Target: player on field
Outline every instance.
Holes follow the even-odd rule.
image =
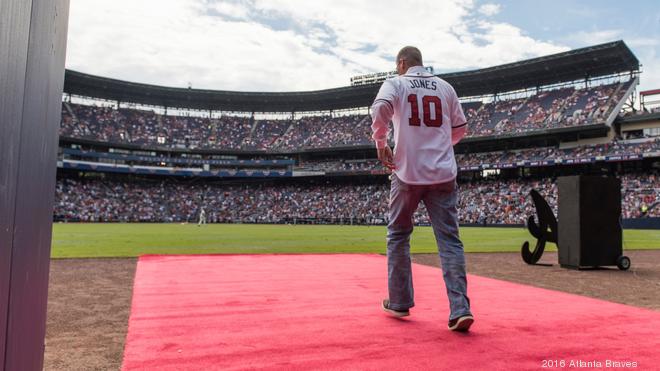
[[[200,210],[199,217],[198,226],[201,226],[203,223],[205,226],[206,222],[206,213],[204,208],[201,208]]]
[[[450,84],[426,71],[423,66],[421,53],[417,48],[408,46],[401,49],[396,58],[398,76],[387,80],[383,83],[372,106],[372,130],[380,161],[392,171],[387,241],[389,298],[382,301],[383,310],[397,317],[408,316],[410,308],[414,306],[413,287],[409,241],[413,228],[413,215],[420,201],[424,202],[429,214],[437,242],[450,308],[448,329],[459,331],[467,331],[474,321],[467,292],[466,270],[463,245],[459,237],[457,210],[457,167],[452,146],[459,142],[466,132],[466,120],[456,93]],[[388,126],[391,120],[393,124],[395,146],[393,154],[387,142]]]

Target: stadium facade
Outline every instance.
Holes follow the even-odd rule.
[[[55,219],[67,221],[192,221],[204,206],[209,222],[317,223],[357,223],[376,224],[386,222],[388,184],[386,171],[379,165],[370,136],[369,107],[378,90],[380,82],[318,91],[277,93],[217,91],[153,86],[66,71],[63,103]],[[468,119],[469,136],[455,147],[462,186],[461,221],[470,224],[521,224],[532,211],[527,194],[532,187],[543,191],[556,207],[555,177],[562,175],[589,173],[620,176],[624,185],[623,211],[628,223],[655,224],[660,208],[654,208],[660,189],[660,132],[660,118],[657,112],[635,111],[634,106],[640,75],[640,63],[623,41],[619,41],[484,69],[438,75],[456,87]],[[418,223],[426,223],[423,208],[417,216]]]

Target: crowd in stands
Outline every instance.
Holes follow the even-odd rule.
[[[264,150],[273,149],[275,146],[277,141],[282,137],[292,124],[291,120],[263,120],[259,121],[255,121],[251,134],[244,137],[241,147],[245,149],[255,149]]]
[[[345,172],[368,171],[382,170],[384,169],[377,159],[353,160],[311,160],[303,161],[296,166],[296,170],[324,171],[327,172]]]
[[[491,224],[524,224],[529,215],[535,215],[535,210],[529,195],[530,189],[537,189],[556,213],[557,207],[557,193],[554,183],[549,179],[531,181],[511,180],[506,181],[498,180],[489,180],[462,184],[460,188],[459,211],[459,220],[464,223]]]
[[[503,151],[479,153],[457,154],[456,157],[459,166],[472,166],[484,164],[516,163],[522,161],[548,161],[562,159],[578,159],[602,156],[639,155],[646,153],[656,153],[660,152],[660,138],[655,138],[644,141],[614,141],[609,143],[589,145],[585,145],[571,148],[561,149],[552,147],[542,148],[527,149],[512,151]]]
[[[293,150],[303,148],[315,148],[336,147],[366,144],[371,143],[370,117],[367,115],[351,115],[347,116],[334,117],[326,116],[312,116],[304,117],[294,122],[289,130],[281,139],[277,148],[289,150]]]
[[[660,174],[656,172],[649,174],[640,174],[627,176],[622,178],[622,212],[623,216],[636,217],[646,216],[651,217],[660,217]],[[653,207],[647,211],[645,209]]]
[[[472,166],[506,164],[517,163],[523,161],[549,161],[563,159],[579,159],[603,156],[638,155],[646,153],[660,153],[660,138],[653,138],[642,141],[615,141],[603,144],[585,145],[572,148],[562,149],[553,147],[491,152],[457,154],[456,159],[458,166],[464,168]],[[308,161],[300,163],[296,169],[331,172],[336,171],[374,171],[383,169],[379,161],[375,159],[366,159],[364,160],[326,160]]]
[[[108,142],[181,148],[268,150],[293,150],[307,147],[314,148],[358,145],[371,143],[370,117],[366,115],[354,115],[333,117],[327,116],[310,116],[295,120],[256,120],[250,117],[228,116],[213,118],[162,115],[149,111],[112,108],[63,103],[60,136]]]
[[[61,127],[60,132],[61,136],[108,142],[179,148],[289,150],[304,148],[322,148],[371,144],[371,118],[367,115],[326,116],[307,116],[292,120],[258,120],[249,117],[227,116],[216,118],[206,118],[157,114],[152,111],[63,103]],[[512,135],[541,129],[583,125],[593,123],[604,122],[611,111],[620,101],[630,85],[631,81],[580,89],[573,87],[542,91],[526,98],[498,100],[486,103],[478,102],[462,103],[468,122],[468,136]]]
[[[195,222],[200,209],[204,207],[209,222],[284,223],[298,220],[315,219],[373,224],[386,222],[389,191],[388,183],[371,184],[281,185],[253,184],[234,185],[140,181],[135,182],[62,178],[57,181],[54,216],[56,220],[95,222],[105,221],[126,222]],[[528,216],[535,213],[528,193],[532,187],[544,195],[556,213],[557,206],[555,185],[551,179],[535,180],[509,180],[493,179],[460,184],[459,219],[462,223],[497,224],[523,224]],[[622,176],[622,210],[624,219],[640,217],[643,205],[649,206],[660,199],[660,174],[653,173]],[[428,217],[422,204],[415,217],[416,223],[428,223]],[[647,216],[660,216],[660,206],[650,210]]]
[[[547,147],[489,152],[463,153],[456,154],[456,160],[461,170],[497,168],[505,168],[527,166],[539,166],[544,165],[551,166],[552,162],[573,163],[579,163],[586,159],[590,162],[606,160],[619,161],[622,157],[648,155],[655,157],[660,157],[660,136],[655,137],[627,140],[617,140],[602,144],[584,145],[576,147],[560,149],[556,147]],[[312,159],[302,159],[293,166],[291,170],[302,172],[351,173],[358,173],[363,172],[375,174],[383,174],[386,170],[375,157],[375,151],[367,153],[374,157],[358,158],[350,158],[340,157]],[[125,160],[120,156],[115,158],[114,162],[119,165],[136,166],[157,166],[178,169],[201,168],[204,161],[212,161],[206,156],[201,155],[192,159],[162,156],[155,157],[145,156],[140,157],[136,160]],[[239,164],[229,167],[210,164],[210,170],[246,170],[255,169],[262,170],[266,169],[283,170],[286,165],[269,166],[255,165],[250,161],[261,160],[269,160],[273,158],[256,156],[249,159],[246,165]],[[62,154],[60,159],[71,161],[98,161],[93,159],[75,154]],[[281,158],[292,159],[288,155]],[[113,162],[107,159],[107,164]]]
[[[353,218],[373,223],[381,223],[386,212],[388,191],[384,185],[365,185],[345,186],[333,185],[315,186],[311,185],[289,186],[255,185],[230,186],[174,184],[166,182],[148,183],[104,182],[97,180],[83,180],[61,179],[57,183],[55,218],[61,220],[102,221],[138,221],[183,222],[196,220],[200,208],[204,206],[209,222],[281,223],[289,220],[310,218],[317,219]]]
[[[621,101],[632,82],[603,85],[580,89],[572,87],[540,92],[529,97],[518,99],[497,100],[482,105],[470,106],[463,105],[470,126],[469,130],[472,136],[510,135],[543,129],[574,126],[605,122],[607,116],[616,105]]]
[[[160,115],[150,111],[91,106],[64,103],[63,116],[60,132],[60,136],[86,139],[105,142],[134,144],[148,146],[161,146],[176,148],[213,148],[240,149],[243,141],[251,132],[252,126],[249,118],[233,116],[227,116],[220,119],[213,119],[197,117]]]

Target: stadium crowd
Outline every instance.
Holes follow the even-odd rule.
[[[549,161],[563,159],[575,159],[573,160],[603,156],[641,155],[645,153],[655,153],[660,152],[660,138],[652,138],[644,141],[617,141],[601,144],[585,145],[571,148],[561,149],[553,147],[529,149],[510,151],[502,151],[478,153],[461,154],[457,154],[456,157],[459,166],[472,166],[484,164],[515,163],[522,161]]]
[[[517,99],[497,100],[484,104],[475,103],[463,104],[464,110],[468,119],[470,136],[509,135],[544,129],[583,125],[604,122],[610,112],[623,98],[631,83],[629,82],[595,86],[589,88],[577,89],[573,87],[544,91],[528,97]]]
[[[318,148],[347,146],[365,144],[371,143],[370,116],[364,115],[351,115],[347,116],[336,117],[322,116],[311,116],[303,118],[294,123],[289,131],[281,138],[280,145],[276,148],[291,150],[302,148]]]
[[[618,156],[641,155],[645,153],[660,153],[660,138],[656,137],[643,140],[627,141],[615,141],[603,144],[584,145],[572,148],[562,149],[552,147],[505,151],[457,154],[456,159],[459,167],[465,168],[472,166],[506,164],[517,163],[523,161],[555,161],[561,159],[569,159],[576,160],[601,156]],[[376,159],[352,160],[328,160],[305,161],[299,164],[297,169],[332,172],[359,171],[376,171],[384,169]]]
[[[107,142],[178,148],[291,150],[302,148],[322,148],[371,144],[370,115],[325,116],[307,116],[292,120],[257,120],[252,117],[226,116],[211,118],[165,115],[143,110],[82,105],[63,102],[60,136]],[[630,85],[631,81],[580,89],[572,87],[539,92],[527,98],[499,100],[487,103],[473,102],[463,103],[469,125],[468,136],[511,135],[543,129],[582,125],[604,121],[612,110],[621,100]]]
[[[386,221],[389,187],[386,183],[362,185],[357,184],[289,185],[246,184],[236,185],[181,183],[170,181],[146,181],[134,182],[85,179],[61,178],[57,182],[54,216],[56,220],[95,222],[105,221],[128,222],[195,222],[201,207],[205,208],[208,222],[278,223],[302,221],[312,219],[336,223],[380,224]],[[557,206],[555,185],[551,179],[535,180],[509,180],[493,179],[460,184],[459,219],[462,223],[497,224],[523,224],[528,216],[535,212],[528,194],[532,187],[544,195],[555,211]],[[622,210],[624,219],[640,217],[643,205],[649,206],[660,199],[660,174],[629,174],[622,177]],[[429,223],[423,205],[415,216],[416,223]],[[660,207],[650,210],[648,216],[660,216]]]
[[[301,161],[296,168],[297,170],[323,171],[328,172],[345,172],[368,171],[384,170],[384,168],[377,159],[353,160],[338,160],[329,159],[325,160],[311,160]]]

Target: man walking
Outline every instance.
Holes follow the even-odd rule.
[[[409,316],[409,308],[414,306],[412,271],[410,255],[410,238],[413,228],[413,215],[420,201],[424,202],[432,224],[438,247],[450,308],[448,328],[455,331],[467,331],[473,322],[467,290],[465,261],[462,243],[459,238],[457,210],[457,167],[452,147],[466,134],[466,120],[456,93],[449,83],[425,71],[421,54],[418,48],[407,46],[400,50],[396,59],[398,76],[384,81],[372,106],[372,128],[379,159],[386,167],[392,170],[387,241],[389,298],[382,301],[382,310],[397,317]],[[393,121],[395,148],[393,154],[387,142],[389,120]]]

